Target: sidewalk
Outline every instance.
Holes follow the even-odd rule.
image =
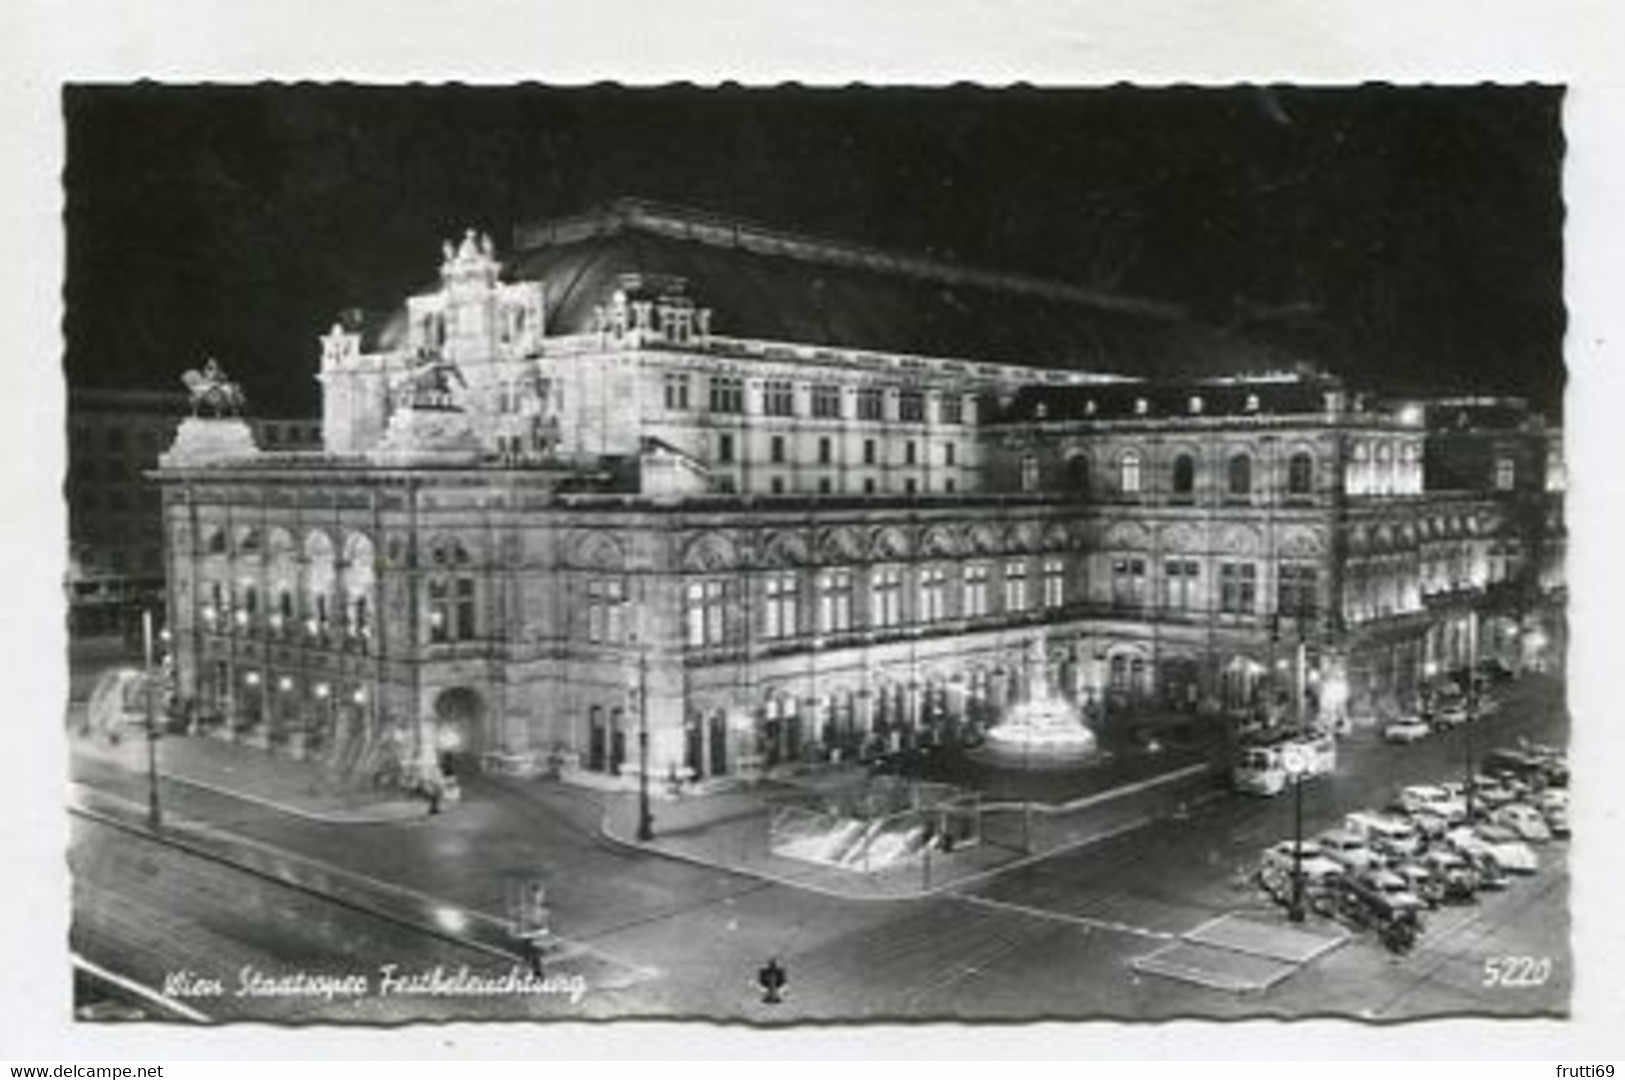
[[[396,790],[373,788],[360,781],[343,780],[312,763],[291,760],[261,749],[202,736],[165,735],[158,741],[158,771],[167,783],[179,783],[231,796],[301,818],[335,824],[373,824],[422,817],[426,812],[425,803]],[[74,758],[98,761],[144,776],[148,768],[145,732],[135,728],[115,745],[103,736],[70,734],[70,752]]]
[[[604,837],[629,848],[845,899],[899,900],[930,896],[1082,844],[1107,838],[1160,817],[1178,813],[1206,797],[1213,787],[1205,769],[1198,766],[1140,780],[1114,792],[1099,792],[1067,806],[1009,803],[983,807],[980,840],[947,853],[929,849],[892,865],[867,872],[785,856],[771,850],[769,822],[774,799],[799,789],[770,781],[752,789],[696,798],[656,801],[652,808],[654,839],[637,840],[638,801],[635,796],[611,796],[602,825]]]

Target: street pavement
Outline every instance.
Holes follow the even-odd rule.
[[[164,786],[168,815],[466,910],[501,918],[507,885],[518,876],[546,881],[556,930],[585,954],[606,958],[584,998],[576,1003],[434,999],[413,1002],[410,1016],[535,1015],[696,1017],[771,1022],[819,1019],[1248,1016],[1341,1015],[1388,1019],[1461,1012],[1524,1015],[1562,1013],[1573,975],[1568,945],[1566,844],[1543,847],[1541,872],[1476,905],[1435,912],[1416,952],[1395,960],[1365,935],[1318,957],[1264,992],[1237,995],[1133,970],[1132,962],[1226,913],[1276,916],[1248,879],[1261,849],[1292,834],[1292,801],[1229,795],[1168,819],[931,897],[901,900],[846,900],[607,843],[600,831],[606,798],[549,783],[481,779],[468,785],[465,802],[438,816],[362,825],[316,821],[182,784]],[[76,940],[91,958],[153,978],[167,967],[219,954],[221,964],[261,963],[284,966],[322,962],[333,940],[354,941],[344,961],[466,955],[464,944],[307,891],[285,908],[280,885],[218,861],[207,872],[224,876],[216,891],[187,889],[195,858],[176,853],[135,866],[75,823]],[[1390,746],[1364,731],[1342,741],[1338,775],[1305,788],[1305,826],[1318,832],[1350,810],[1383,805],[1403,784],[1459,777],[1466,763],[1465,732],[1459,729],[1409,746]],[[1480,753],[1523,734],[1539,742],[1567,744],[1560,683],[1531,677],[1508,689],[1502,709],[1472,731]],[[80,756],[73,763],[78,782],[135,807],[144,799],[144,778],[107,761]],[[1552,958],[1552,976],[1538,987],[1486,987],[1485,960],[1523,955]],[[107,896],[122,896],[133,881],[152,917],[136,925],[110,917]],[[763,1003],[755,972],[775,958],[790,976],[782,1004]],[[374,1019],[374,1005],[319,1013],[332,1021]]]

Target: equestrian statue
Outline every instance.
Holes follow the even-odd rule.
[[[210,357],[202,370],[188,370],[180,378],[189,391],[193,417],[207,415],[217,418],[242,416],[247,403],[240,384],[227,378],[217,361]]]

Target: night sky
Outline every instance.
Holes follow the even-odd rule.
[[[256,414],[316,412],[317,337],[345,307],[390,308],[435,277],[441,239],[482,227],[504,247],[514,222],[571,214],[627,194],[707,208],[781,226],[1177,302],[1213,324],[1269,341],[1363,381],[1407,392],[1513,392],[1557,417],[1562,397],[1561,91],[1551,88],[1085,91],[458,89],[75,87],[67,90],[67,375],[71,384],[179,388],[178,374],[213,354],[245,385]]]

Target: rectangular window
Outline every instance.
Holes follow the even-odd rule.
[[[1164,572],[1164,605],[1167,609],[1184,611],[1193,610],[1197,605],[1196,582],[1200,566],[1196,560],[1173,559],[1165,561]]]
[[[442,580],[430,581],[428,587],[429,609],[429,640],[434,643],[442,643],[450,640],[451,632],[451,619],[448,584]]]
[[[1037,458],[1032,455],[1026,455],[1021,459],[1020,468],[1020,487],[1023,492],[1032,492],[1037,490],[1039,479],[1039,466]]]
[[[910,466],[917,465],[917,445],[915,441],[910,440],[905,443],[905,463]]]
[[[819,494],[824,495],[832,494],[832,480],[828,477],[820,477],[818,480],[817,489]]]
[[[1309,618],[1315,615],[1318,605],[1318,574],[1315,566],[1284,564],[1277,568],[1277,609],[1280,614],[1298,618]]]
[[[871,593],[871,614],[870,625],[875,628],[890,628],[899,625],[901,620],[900,600],[901,586],[901,571],[894,567],[883,567],[872,570]]]
[[[477,635],[477,612],[475,583],[472,578],[458,578],[455,583],[456,605],[456,635],[459,640],[473,640]]]
[[[690,581],[685,591],[685,623],[687,644],[692,647],[717,646],[724,642],[726,582],[717,580]]]
[[[904,390],[899,393],[898,402],[899,420],[903,422],[923,422],[925,417],[924,394],[918,390]]]
[[[734,435],[727,433],[723,433],[718,435],[717,452],[717,462],[724,464],[733,463],[735,459],[734,444]]]
[[[1045,559],[1042,570],[1043,576],[1043,606],[1048,609],[1058,609],[1065,605],[1065,563],[1059,558]]]
[[[949,443],[944,446],[944,463],[948,466],[954,466],[957,464],[956,457],[956,444]]]
[[[863,445],[863,464],[871,466],[876,464],[876,454],[877,452],[876,441],[872,439],[865,439]]]
[[[744,412],[744,393],[743,380],[738,376],[714,375],[709,378],[709,410],[714,413],[740,414]]]
[[[763,410],[766,415],[777,416],[794,416],[794,397],[793,384],[787,381],[771,380],[764,384]]]
[[[833,459],[833,447],[832,440],[828,437],[820,437],[818,443],[818,463],[821,465],[828,465],[832,463]]]
[[[819,607],[819,627],[821,633],[836,633],[851,630],[853,580],[851,570],[833,569],[822,572],[818,579]]]
[[[986,616],[988,608],[988,567],[984,564],[973,564],[965,567],[963,585],[963,613],[966,618],[977,618]]]
[[[1025,611],[1027,607],[1027,565],[1023,562],[1011,562],[1006,565],[1004,575],[1004,609],[1009,612],[1018,612]]]
[[[784,436],[775,435],[770,437],[770,461],[775,464],[783,464],[786,456]]]
[[[1257,567],[1252,563],[1225,563],[1220,565],[1220,611],[1229,614],[1255,614],[1257,605],[1256,588]]]
[[[905,495],[915,495],[918,491],[918,482],[916,478],[910,477],[905,479],[904,484]]]
[[[957,395],[943,395],[940,400],[939,412],[941,423],[946,424],[963,424],[963,399]]]
[[[783,477],[775,476],[770,479],[770,493],[776,495],[781,495],[785,493],[785,482]]]
[[[690,377],[684,373],[666,373],[664,377],[664,394],[665,408],[669,411],[687,411],[690,406]]]
[[[876,483],[873,477],[865,477],[863,483],[863,489],[865,494],[876,494]]]
[[[838,419],[841,415],[841,389],[838,385],[818,384],[812,388],[812,414],[815,418]]]
[[[1136,610],[1144,606],[1145,593],[1146,563],[1142,557],[1119,557],[1112,560],[1112,593],[1114,606],[1125,609]]]
[[[766,639],[777,640],[793,637],[797,634],[798,610],[798,585],[795,573],[770,574],[764,581],[764,611],[763,634]]]
[[[933,623],[946,618],[945,597],[946,573],[941,567],[926,567],[920,571],[919,582],[919,621],[926,623]]]
[[[624,582],[618,579],[595,579],[588,582],[587,591],[588,623],[588,641],[597,643],[622,641],[624,635],[625,587]]]
[[[863,420],[878,421],[884,419],[884,403],[883,390],[876,388],[863,388],[858,391],[857,405],[858,409],[858,419]]]

